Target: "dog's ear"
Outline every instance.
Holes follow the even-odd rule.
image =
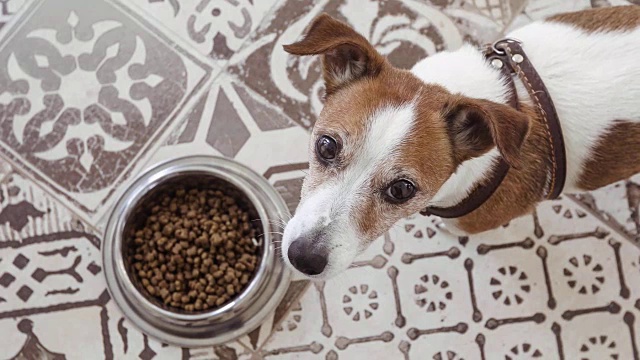
[[[496,146],[504,160],[512,167],[517,168],[521,167],[521,156],[520,149],[529,132],[530,120],[528,116],[506,105],[498,104],[490,101],[464,98],[457,98],[446,105],[443,113],[449,135],[453,148],[454,159],[457,165],[468,159],[480,156]]]
[[[307,29],[303,39],[293,44],[284,46],[284,50],[293,55],[322,55],[324,77],[327,96],[331,94],[341,87],[353,81],[367,76],[372,77],[377,75],[386,66],[386,61],[365,38],[348,25],[325,14],[321,14],[313,20]]]

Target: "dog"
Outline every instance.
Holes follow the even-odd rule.
[[[488,48],[499,58],[487,58],[487,52],[468,44],[455,51],[437,53],[418,62],[410,71],[394,68],[367,40],[348,25],[325,14],[314,19],[300,41],[283,47],[288,53],[300,56],[321,55],[326,92],[325,104],[313,128],[309,149],[310,167],[302,187],[300,204],[284,230],[282,250],[285,262],[310,279],[327,279],[347,269],[358,254],[399,220],[427,208],[446,209],[464,201],[480,188],[495,182],[495,188],[477,196],[481,201],[461,216],[443,219],[446,229],[454,234],[474,234],[490,230],[529,213],[552,192],[575,193],[590,191],[627,178],[640,171],[640,7],[628,6],[596,9],[559,15],[527,25],[509,34],[506,40]],[[524,66],[528,61],[543,84],[541,91],[525,75]],[[513,64],[517,77],[504,72],[505,61]],[[511,54],[511,45],[522,48],[522,54]],[[553,134],[554,118],[561,132]],[[504,164],[502,177],[496,175],[500,164]],[[516,96],[515,105],[508,103]]]

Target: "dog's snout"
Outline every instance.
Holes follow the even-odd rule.
[[[311,239],[302,237],[293,241],[289,247],[287,255],[291,264],[299,271],[310,276],[322,274],[328,262],[328,252],[324,247],[319,244],[314,243]]]

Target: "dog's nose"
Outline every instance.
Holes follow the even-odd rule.
[[[324,270],[328,261],[328,252],[322,247],[315,245],[310,240],[303,238],[299,238],[292,242],[288,250],[288,257],[292,265],[301,272],[307,275],[320,275]]]

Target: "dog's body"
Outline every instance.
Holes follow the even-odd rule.
[[[640,60],[640,8],[608,8],[562,15],[528,25],[506,36],[523,42],[528,56],[543,80],[554,102],[563,131],[567,161],[567,175],[564,192],[574,193],[593,190],[640,172]],[[475,233],[495,228],[514,218],[530,212],[541,199],[549,168],[535,163],[551,158],[548,148],[541,147],[533,137],[523,144],[522,154],[526,165],[519,170],[512,170],[494,196],[477,211],[459,219],[444,220],[448,228],[454,232]],[[417,63],[411,72],[425,82],[440,84],[453,93],[460,93],[468,97],[485,99],[505,104],[507,89],[499,71],[489,66],[479,50],[466,46],[455,52],[436,54]],[[499,154],[495,151],[464,162],[437,193],[432,202],[442,206],[452,205],[460,201],[474,184],[489,174],[489,166]],[[534,107],[521,81],[516,81],[518,96],[527,106]],[[532,127],[532,135],[544,136],[541,127]],[[542,124],[536,113],[537,124]],[[602,18],[593,21],[596,15]]]
[[[356,255],[400,218],[414,213],[428,205],[449,206],[459,203],[478,184],[486,180],[499,157],[512,166],[499,188],[480,208],[461,218],[445,221],[452,232],[474,233],[490,230],[531,211],[549,189],[552,154],[542,120],[523,84],[516,81],[520,112],[507,105],[509,89],[502,73],[488,63],[480,50],[467,45],[456,51],[436,54],[420,62],[409,72],[393,68],[366,40],[344,24],[324,15],[314,20],[303,40],[285,48],[296,55],[322,54],[328,101],[314,128],[309,175],[304,184],[301,204],[285,230],[283,250],[294,267],[311,277],[328,277],[346,269]],[[564,192],[578,192],[592,190],[626,178],[640,171],[640,6],[592,10],[559,16],[523,27],[508,36],[522,42],[522,47],[545,84],[556,108],[563,131],[567,163]]]

